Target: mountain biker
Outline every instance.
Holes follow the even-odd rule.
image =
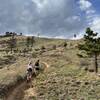
[[[38,70],[39,70],[40,65],[40,61],[38,59],[35,63],[35,69]]]
[[[31,81],[33,70],[33,66],[31,61],[30,61],[27,67],[27,82],[30,81]]]

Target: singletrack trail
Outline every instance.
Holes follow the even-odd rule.
[[[9,94],[7,97],[7,98],[4,99],[6,100],[22,100],[24,95],[24,90],[26,89],[27,85],[27,84],[28,83],[25,82],[21,83],[21,84],[16,86]]]
[[[3,100],[23,100],[24,96],[24,91],[30,87],[28,86],[29,84],[28,85],[26,81],[23,82],[21,84],[17,84],[17,86],[13,89],[11,90],[13,91],[9,91],[8,96]],[[45,62],[43,62],[41,63],[45,65],[45,68],[48,68],[50,66]],[[44,70],[45,70],[45,69],[44,68]]]

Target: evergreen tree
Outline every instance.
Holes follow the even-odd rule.
[[[33,47],[33,43],[35,42],[34,36],[32,36],[31,39],[31,47]]]
[[[28,37],[27,36],[26,43],[27,48],[29,48],[31,39],[32,38]]]
[[[13,35],[8,42],[8,49],[9,47],[12,54],[13,48],[16,48],[17,43],[17,40]]]
[[[76,34],[74,34],[74,38],[76,38]]]
[[[95,71],[97,74],[98,70],[98,57],[100,53],[100,38],[98,37],[98,33],[95,33],[89,28],[86,29],[86,34],[84,36],[84,43],[83,44],[79,44],[78,46],[79,50],[85,51],[86,54],[91,57],[94,57],[95,67]]]
[[[68,47],[67,46],[67,44],[66,40],[63,44],[64,48]]]
[[[28,51],[25,47],[23,50],[24,56],[25,58],[25,56]]]
[[[27,37],[26,41],[26,45],[29,49],[30,46],[33,47],[34,41],[35,43],[34,36],[31,37]]]
[[[21,36],[24,34],[20,33],[20,37]]]

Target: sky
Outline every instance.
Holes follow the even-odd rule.
[[[35,35],[40,34],[40,36],[48,37],[61,38],[73,38],[73,34],[77,34],[77,38],[81,38],[84,34],[87,27],[89,27],[96,32],[100,33],[100,5],[100,0],[0,0],[0,34],[7,32],[7,31],[12,32],[22,33],[26,35]],[[100,37],[100,34],[99,35]]]

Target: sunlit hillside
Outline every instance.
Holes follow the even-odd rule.
[[[83,42],[83,40],[71,40],[55,39],[39,38],[35,37],[34,40],[33,47],[27,47],[26,42],[28,37],[24,36],[16,36],[17,41],[16,46],[16,47],[12,49],[15,50],[11,53],[9,48],[7,46],[6,42],[3,41],[7,41],[12,37],[8,37],[2,38],[0,40],[0,94],[1,100],[73,100],[99,100],[100,98],[100,87],[99,89],[100,82],[100,78],[99,74],[100,72],[100,68],[98,74],[94,74],[96,73],[90,71],[94,69],[94,65],[93,58],[81,58],[77,55],[80,51],[78,49],[78,44]],[[26,78],[25,79],[26,74],[27,66],[30,60],[34,63],[35,63],[37,59],[40,59],[41,66],[44,67],[44,70],[39,72],[37,76],[33,78],[32,83],[33,87],[27,87]],[[26,47],[27,51],[23,53],[23,51]],[[65,48],[64,44],[66,43],[68,44]],[[8,50],[10,52],[5,52]],[[100,62],[99,65],[100,67]]]

